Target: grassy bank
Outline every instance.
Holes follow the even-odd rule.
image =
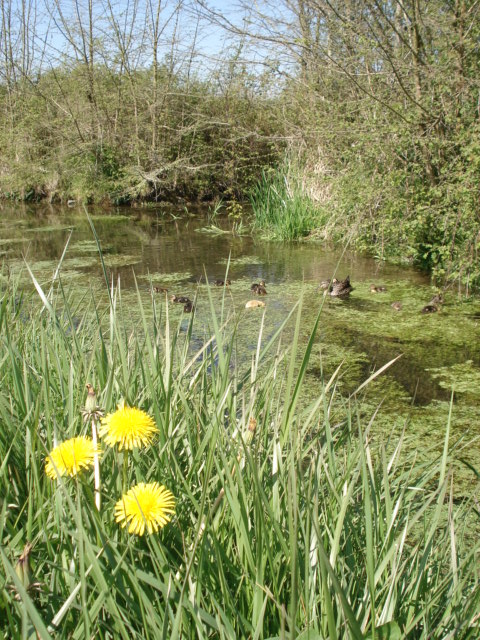
[[[133,304],[118,287],[95,296],[88,290],[40,289],[30,299],[10,280],[4,285],[0,302],[0,318],[3,361],[0,400],[0,525],[2,574],[0,605],[1,632],[7,637],[106,638],[475,638],[478,630],[478,567],[480,551],[475,493],[464,502],[455,500],[456,479],[449,451],[449,421],[445,426],[445,446],[442,458],[421,465],[412,462],[407,438],[381,444],[375,436],[375,416],[362,417],[356,394],[342,399],[336,388],[336,374],[320,383],[315,399],[307,402],[302,392],[316,325],[307,344],[301,342],[302,299],[291,313],[296,327],[287,350],[281,341],[282,326],[274,339],[263,344],[261,315],[254,354],[248,363],[236,352],[235,327],[242,315],[227,318],[211,304],[209,323],[212,331],[203,344],[193,339],[194,315],[173,321],[165,305],[138,292]],[[83,417],[87,381],[98,391],[94,404],[111,414],[121,400],[150,414],[158,429],[152,444],[126,453],[103,441],[99,468],[101,507],[98,511],[91,467],[71,477],[45,475],[45,458],[60,441],[91,433],[92,412]],[[128,487],[156,481],[168,488],[175,496],[175,516],[158,533],[136,536],[115,522],[114,507]],[[343,415],[342,420],[331,423],[330,415]]]

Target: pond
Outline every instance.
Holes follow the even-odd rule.
[[[437,313],[420,313],[436,292],[426,275],[411,268],[389,265],[355,253],[334,251],[314,242],[284,244],[233,233],[234,223],[226,216],[210,221],[204,209],[170,209],[93,209],[89,211],[103,250],[108,277],[120,282],[125,295],[131,295],[134,309],[137,285],[145,300],[152,296],[152,286],[168,288],[169,293],[196,298],[195,330],[199,340],[207,336],[211,304],[205,280],[225,279],[227,267],[231,284],[225,292],[222,287],[210,287],[211,302],[240,319],[237,342],[247,355],[255,349],[263,310],[245,311],[245,303],[254,297],[249,285],[262,279],[266,281],[264,341],[275,332],[303,293],[302,336],[306,342],[322,304],[319,328],[308,369],[306,387],[313,395],[319,390],[321,377],[327,378],[342,364],[336,389],[347,398],[373,372],[400,354],[400,359],[362,391],[362,409],[369,417],[380,407],[374,423],[377,432],[398,433],[403,429],[425,448],[441,451],[453,387],[455,391],[452,424],[452,443],[461,440],[455,455],[479,467],[478,438],[480,431],[480,300],[464,298],[450,290],[445,293],[445,303]],[[80,291],[105,287],[97,247],[84,209],[4,205],[0,210],[0,248],[5,270],[18,275],[30,290],[32,283],[25,260],[40,283],[48,287],[68,239],[70,243],[60,271],[63,286]],[[346,300],[324,297],[318,284],[335,273],[340,278],[350,275],[354,290]],[[170,313],[182,318],[183,306],[169,304]],[[371,283],[387,287],[385,292],[371,293]],[[157,292],[158,304],[166,303],[165,295]],[[396,301],[403,303],[400,312],[390,306]]]

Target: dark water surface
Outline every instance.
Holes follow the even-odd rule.
[[[122,290],[135,294],[136,280],[146,300],[152,293],[151,285],[168,287],[169,292],[197,297],[196,325],[199,337],[203,337],[210,312],[205,276],[210,280],[223,279],[230,259],[228,277],[232,282],[225,299],[236,314],[243,314],[239,329],[239,342],[248,351],[255,349],[261,315],[259,310],[244,312],[245,302],[255,296],[250,291],[250,283],[264,279],[267,287],[265,325],[265,338],[273,333],[304,292],[303,315],[305,344],[320,306],[324,302],[318,335],[310,363],[306,386],[315,395],[321,375],[328,377],[343,362],[337,388],[347,397],[374,371],[399,354],[402,358],[370,385],[364,396],[365,412],[372,412],[381,404],[376,423],[380,429],[404,428],[429,446],[436,440],[440,450],[447,419],[451,390],[455,387],[452,439],[464,438],[466,444],[480,435],[480,304],[478,299],[462,299],[454,291],[447,291],[445,304],[439,313],[424,315],[419,312],[436,292],[425,275],[413,269],[381,263],[365,256],[326,249],[323,245],[311,242],[290,244],[276,243],[232,233],[232,222],[226,217],[214,220],[218,232],[212,228],[204,210],[177,210],[93,209],[89,211],[103,249],[109,276],[121,281]],[[87,217],[82,209],[14,206],[3,206],[0,210],[0,252],[11,273],[20,273],[26,287],[32,288],[31,279],[23,264],[25,258],[39,282],[48,285],[69,237],[69,246],[61,271],[62,282],[70,287],[101,286],[102,276],[97,249]],[[348,300],[324,299],[318,287],[320,281],[332,276],[335,270],[339,278],[350,275],[354,289]],[[480,460],[477,441],[457,454],[476,463]],[[222,305],[223,289],[211,288],[215,304]],[[375,294],[370,292],[370,283],[387,286],[387,292]],[[399,313],[391,308],[392,301],[402,301],[403,309]],[[182,314],[180,305],[172,305],[172,313]]]

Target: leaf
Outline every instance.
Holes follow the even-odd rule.
[[[321,635],[318,631],[310,629],[305,629],[301,634],[297,636],[297,640],[322,640],[322,636]]]
[[[402,640],[403,635],[398,625],[395,621],[391,621],[384,624],[379,627],[375,628],[375,633],[374,637],[371,631],[364,636],[365,640],[375,638],[375,640]]]

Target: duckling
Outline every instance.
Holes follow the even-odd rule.
[[[265,289],[264,290],[266,295],[265,283],[266,284],[264,280],[262,280],[258,283],[255,283],[251,285],[250,290],[256,293],[257,293],[259,288]]]
[[[386,292],[387,290],[388,289],[384,286],[376,286],[375,284],[371,284],[370,287],[370,291],[373,293],[377,293]]]
[[[332,282],[331,279],[327,279],[320,282],[319,287],[320,288],[326,291],[328,291],[330,288]]]
[[[351,285],[349,275],[343,281],[336,278],[333,279],[329,292],[330,296],[337,297],[344,297],[348,296],[353,289]]]
[[[422,308],[421,313],[423,314],[434,313],[438,311],[438,307],[436,305],[432,304],[429,304]]]
[[[216,279],[218,280],[213,281],[213,285],[218,287],[229,286],[231,285],[231,281],[228,279],[224,281],[222,280]]]
[[[400,301],[396,301],[391,304],[391,306],[392,308],[397,311],[401,311],[403,307],[402,303]]]
[[[167,293],[168,291],[168,289],[163,287],[158,286],[154,286],[153,289],[155,293]]]
[[[430,313],[434,313],[439,311],[444,300],[442,293],[434,295],[430,302],[420,311],[425,314]]]
[[[265,302],[257,300],[251,300],[246,303],[245,308],[253,308],[266,307]]]
[[[190,313],[193,311],[194,307],[192,301],[188,300],[184,305],[183,309],[184,313]]]
[[[191,302],[189,298],[185,296],[182,296],[172,295],[170,299],[171,302],[175,303],[186,304],[190,302]]]

